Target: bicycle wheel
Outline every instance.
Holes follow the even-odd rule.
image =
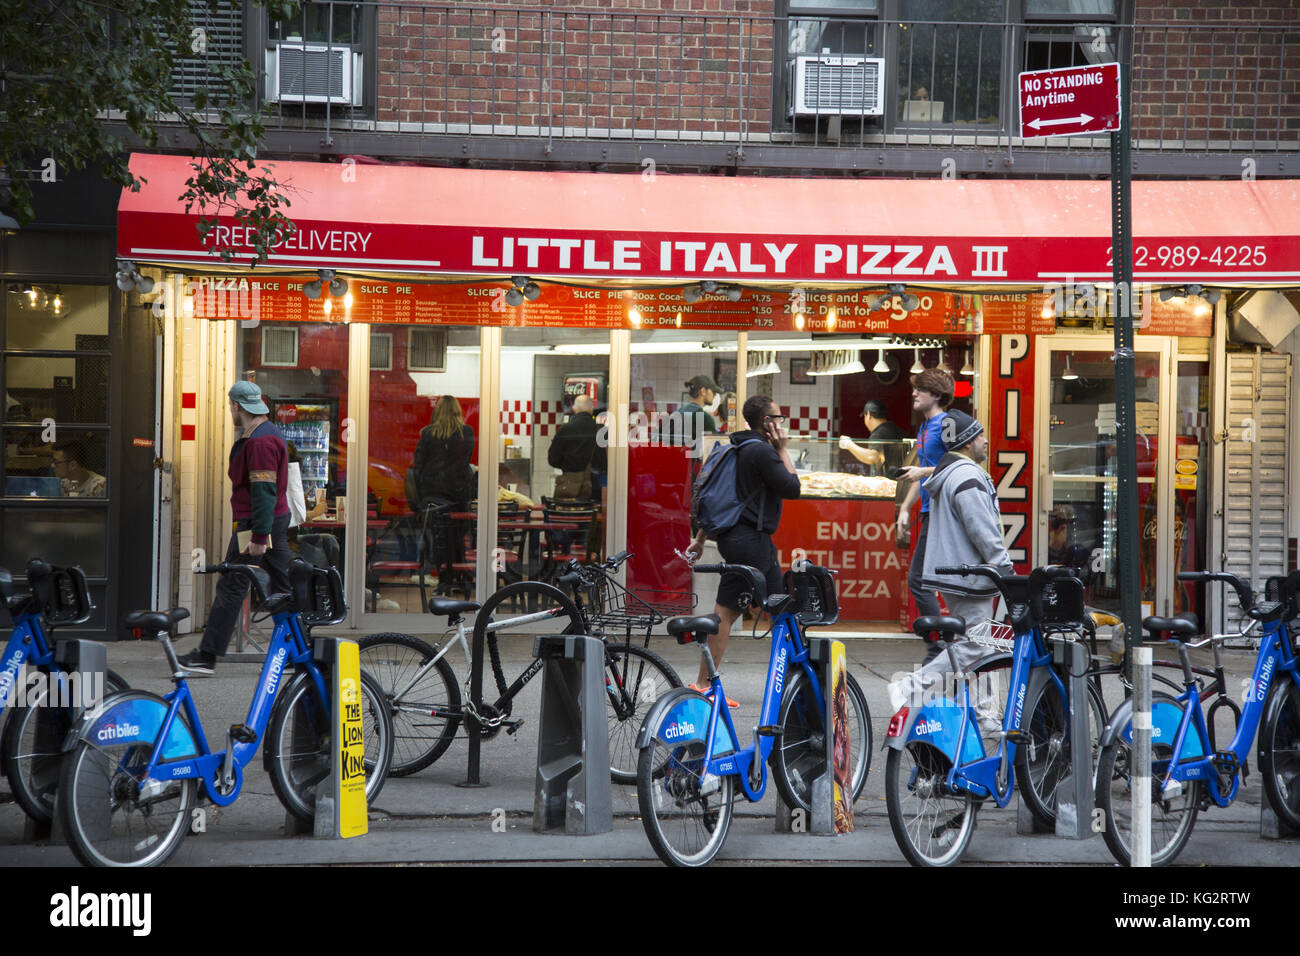
[[[1266,709],[1265,721],[1260,730],[1260,768],[1270,801],[1279,818],[1291,829],[1300,829],[1300,692],[1288,676],[1283,675],[1272,694],[1280,696],[1280,701],[1274,698]]]
[[[0,757],[15,800],[30,818],[40,824],[48,824],[53,820],[54,798],[57,788],[63,755],[62,748],[71,726],[73,710],[64,706],[45,706],[51,684],[47,683],[26,706],[13,708],[6,722],[3,736],[0,740]],[[129,689],[125,679],[111,670],[105,670],[103,697]],[[79,705],[82,701],[70,699],[59,704]],[[74,697],[78,696],[76,688],[70,685]],[[64,693],[56,690],[56,698]]]
[[[634,785],[637,781],[637,766],[639,757],[637,738],[645,715],[656,700],[671,689],[683,686],[674,669],[658,655],[646,648],[625,643],[605,645],[605,674],[609,722],[609,754],[612,778],[615,783]]]
[[[1132,822],[1131,817],[1131,746],[1120,733],[1102,750],[1098,761],[1095,803],[1103,812],[1103,835],[1108,848],[1116,860],[1123,865],[1131,865]],[[1183,793],[1172,800],[1161,799],[1160,782],[1162,767],[1173,756],[1170,747],[1152,742],[1151,803],[1151,866],[1160,866],[1172,862],[1178,855],[1192,833],[1200,801],[1200,782],[1183,783]],[[1164,699],[1177,706],[1182,706],[1164,695],[1153,694],[1153,700]]]
[[[318,698],[314,683],[306,672],[300,672],[278,700],[267,732],[265,758],[276,795],[291,814],[305,823],[313,823],[318,787],[330,785],[333,749],[330,717]],[[366,802],[372,806],[385,781],[392,755],[392,725],[385,696],[377,681],[363,670],[361,676],[363,703],[363,732],[365,744]]]
[[[824,712],[821,702],[813,699],[810,685],[803,671],[796,669],[783,694],[778,720],[781,731],[770,757],[773,779],[781,796],[788,806],[811,812],[811,782],[826,769],[826,742]],[[847,677],[850,731],[850,762],[853,800],[857,799],[865,784],[870,766],[872,735],[868,705],[856,681],[850,673]]]
[[[78,860],[86,866],[141,867],[161,865],[176,851],[188,831],[197,785],[195,779],[171,780],[150,779],[142,793],[139,785],[152,753],[152,745],[126,741],[101,744],[83,740],[64,758],[60,775],[58,809],[71,847]],[[167,704],[155,695],[137,691],[132,695],[155,702],[162,709]],[[193,739],[193,733],[182,713],[178,718]]]
[[[637,775],[638,802],[644,829],[655,852],[664,863],[672,866],[693,867],[706,865],[714,858],[725,840],[732,816],[734,779],[730,775],[710,778],[711,793],[701,793],[704,744],[698,741],[679,745],[668,745],[656,737],[640,751]]]
[[[951,765],[947,757],[934,746],[914,740],[901,750],[889,748],[886,766],[885,794],[890,825],[898,846],[911,864],[920,867],[943,867],[959,861],[973,833],[978,805],[969,793],[952,794],[946,792],[945,777]]]
[[[388,701],[393,728],[393,756],[388,775],[404,776],[418,772],[433,763],[447,750],[455,736],[461,717],[461,696],[455,674],[445,657],[421,672],[438,651],[426,642],[406,634],[382,633],[363,637],[358,642],[362,669],[376,680]]]

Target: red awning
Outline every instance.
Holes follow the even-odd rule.
[[[289,214],[299,231],[279,245],[266,265],[282,271],[331,268],[358,273],[544,277],[654,282],[708,279],[761,283],[1025,286],[1110,279],[1110,184],[1096,181],[992,180],[795,179],[483,170],[294,162],[268,163],[290,196]],[[1239,286],[1300,285],[1300,180],[1140,181],[1133,183],[1134,280],[1166,284],[1190,282]],[[137,192],[123,191],[118,214],[118,256],[140,262],[195,265],[229,270],[210,248],[214,242],[247,249],[241,229],[226,215],[205,246],[177,199],[192,168],[186,157],[135,154],[130,169],[147,183]]]

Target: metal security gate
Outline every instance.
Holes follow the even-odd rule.
[[[1287,573],[1288,481],[1287,457],[1290,396],[1291,355],[1254,352],[1227,354],[1227,414],[1226,423],[1222,569],[1247,579],[1261,593],[1267,576]],[[1224,588],[1223,620],[1225,633],[1239,631],[1243,616],[1232,588]]]

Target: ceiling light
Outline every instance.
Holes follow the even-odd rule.
[[[914,294],[906,292],[906,288],[904,284],[900,283],[894,283],[889,286],[890,293],[895,296],[899,297],[901,309],[905,312],[913,311],[919,308],[920,302],[919,298]]]
[[[135,285],[136,268],[133,262],[125,260],[118,260],[117,264],[116,283],[120,291],[127,292],[132,291]]]
[[[776,351],[748,351],[746,378],[780,373],[780,367],[776,359]]]
[[[914,348],[914,362],[910,370],[910,374],[919,374],[926,369],[921,360],[919,348]]]
[[[798,331],[803,331],[806,325],[806,320],[803,313],[797,313],[795,317],[795,326]]]
[[[519,307],[525,300],[522,290],[516,287],[512,287],[505,295],[506,304],[512,307]]]
[[[1207,289],[1202,294],[1202,298],[1211,305],[1214,305],[1218,303],[1222,295],[1222,290],[1215,288],[1217,289]]]
[[[873,367],[873,371],[879,374],[885,374],[889,372],[891,367],[885,357],[884,349],[878,350],[878,361]]]
[[[703,293],[708,294],[712,294],[717,291],[718,285],[714,280],[704,280],[699,284]]]
[[[631,324],[638,327],[642,324],[642,317],[640,313],[637,309],[633,308],[628,311],[628,318]]]
[[[1181,297],[1185,294],[1183,289],[1175,287],[1162,288],[1159,292],[1159,301],[1166,302],[1177,297]]]
[[[144,275],[137,273],[135,277],[135,287],[138,292],[142,294],[148,294],[152,292],[155,284],[153,279]]]
[[[974,376],[976,373],[971,361],[971,353],[969,349],[965,351],[965,361],[961,369],[959,374],[965,376]]]
[[[539,285],[535,282],[529,281],[524,286],[522,291],[525,299],[529,301],[535,301],[541,296],[541,290]]]
[[[868,295],[865,301],[869,312],[877,311],[883,307],[889,296],[882,293],[873,293]]]
[[[332,299],[326,298],[323,303],[323,310],[325,315],[328,316],[332,313]]]
[[[726,290],[727,298],[732,302],[737,302],[741,299],[743,292],[742,288],[737,285],[731,285]]]
[[[702,291],[699,285],[688,285],[683,290],[683,298],[688,303],[696,303],[701,297]]]
[[[340,277],[335,277],[330,281],[329,286],[330,291],[333,296],[344,296],[348,291],[349,286],[346,280]]]
[[[302,291],[306,297],[314,300],[320,298],[322,291],[322,283],[319,278],[303,285]]]
[[[676,315],[675,325],[678,329],[682,327],[682,314],[679,310]]]
[[[829,331],[834,331],[838,319],[836,310],[832,306],[827,315],[827,327]]]
[[[1072,369],[1071,358],[1067,353],[1066,360],[1066,365],[1061,377],[1065,381],[1073,381],[1078,379],[1078,374]]]

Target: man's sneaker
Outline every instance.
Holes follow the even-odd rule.
[[[714,694],[710,686],[700,686],[692,683],[688,686],[692,689],[711,699]],[[727,702],[729,708],[734,709],[739,708],[739,703],[735,700],[728,697]]]
[[[197,649],[189,653],[178,657],[178,662],[182,669],[192,674],[203,676],[213,675],[215,670],[215,656]]]

